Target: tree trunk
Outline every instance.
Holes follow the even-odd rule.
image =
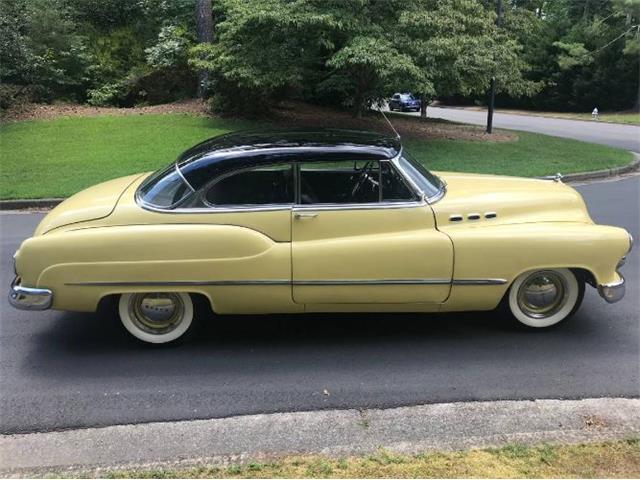
[[[196,9],[195,13],[196,19],[196,30],[198,43],[211,43],[212,39],[213,24],[212,17],[212,0],[196,0]],[[203,70],[198,73],[198,83],[197,94],[198,98],[203,98],[206,92],[209,78],[208,72]]]
[[[366,83],[365,76],[361,71],[357,76],[356,83],[356,90],[354,94],[354,110],[353,115],[357,118],[361,118],[363,113],[364,108],[365,96],[365,87]]]
[[[420,106],[421,110],[420,111],[420,116],[422,120],[426,119],[427,115],[427,100],[425,95],[421,95],[420,98],[420,102],[421,102]]]
[[[638,89],[637,93],[636,100],[634,107],[634,111],[640,113],[640,82],[638,85]]]
[[[354,116],[357,118],[362,118],[362,115],[364,107],[364,96],[359,88],[358,88],[355,94],[354,103]]]

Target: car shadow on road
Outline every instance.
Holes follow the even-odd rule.
[[[349,344],[374,343],[409,340],[418,337],[434,341],[453,340],[471,336],[523,332],[521,328],[495,312],[474,312],[439,314],[402,314],[380,313],[235,315],[200,315],[195,334],[185,341],[172,345],[152,345],[137,341],[124,330],[117,317],[117,313],[103,308],[100,312],[87,314],[63,312],[47,332],[43,332],[41,341],[70,352],[97,351],[165,350],[228,347],[278,345],[285,348],[289,345]]]
[[[29,352],[22,365],[28,375],[71,377],[106,377],[121,375],[124,370],[138,369],[141,376],[151,375],[161,371],[163,375],[233,373],[261,370],[286,373],[302,364],[319,368],[345,361],[356,367],[378,362],[401,366],[420,359],[420,363],[451,358],[457,364],[468,360],[458,359],[458,352],[466,352],[461,358],[498,361],[501,355],[517,354],[521,348],[543,355],[551,349],[562,349],[562,342],[575,341],[584,335],[591,336],[586,326],[576,327],[577,322],[559,326],[551,337],[538,331],[527,331],[492,312],[478,312],[439,314],[322,314],[243,316],[213,316],[202,323],[196,335],[183,344],[164,346],[143,344],[130,337],[120,324],[115,313],[103,311],[96,314],[63,313],[31,337]]]

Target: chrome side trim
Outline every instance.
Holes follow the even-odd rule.
[[[106,282],[97,281],[93,282],[78,282],[64,283],[68,286],[121,286],[125,287],[136,286],[249,286],[272,285],[321,286],[358,285],[452,285],[500,285],[508,282],[504,279],[461,279],[436,278],[432,279],[356,279],[334,280],[230,280],[204,281],[159,281],[125,282],[110,281]]]
[[[401,201],[397,202],[387,202],[365,203],[337,204],[300,204],[293,206],[293,212],[301,210],[335,211],[342,210],[365,210],[388,209],[408,208],[423,207],[427,205],[425,201],[412,201],[406,202]]]
[[[447,285],[451,283],[450,279],[374,279],[368,280],[350,279],[348,280],[308,280],[292,281],[293,285],[304,286],[325,286],[348,285],[421,285]]]
[[[495,278],[491,278],[487,279],[455,279],[452,281],[453,285],[502,285],[507,283],[507,279]]]
[[[122,286],[126,287],[133,286],[237,286],[260,285],[287,285],[291,284],[291,280],[220,280],[218,281],[153,281],[131,282],[121,282],[115,281],[103,282],[99,281],[91,282],[78,282],[64,283],[68,286]]]
[[[172,214],[204,214],[227,213],[250,212],[280,211],[289,210],[294,206],[291,204],[276,204],[254,205],[239,205],[231,207],[201,207],[187,208],[165,209],[152,206],[139,200],[138,205],[143,209],[159,213]]]

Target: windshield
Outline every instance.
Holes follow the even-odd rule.
[[[178,170],[175,164],[172,164],[163,170],[157,172],[149,177],[141,186],[138,191],[139,198],[146,204],[161,208],[172,208],[178,204],[191,194],[193,190],[186,182]]]
[[[411,94],[402,94],[401,97],[402,100],[415,100],[415,97]]]
[[[403,149],[402,153],[398,160],[402,169],[426,196],[426,198],[431,198],[440,192],[444,186],[442,180],[430,172],[416,160],[405,150]]]

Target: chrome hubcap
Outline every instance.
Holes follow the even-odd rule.
[[[132,296],[129,305],[129,311],[131,318],[137,327],[148,333],[155,334],[165,334],[174,330],[182,321],[184,317],[184,304],[180,296],[174,293],[139,293]]]
[[[566,302],[568,291],[566,283],[562,276],[552,271],[540,271],[532,274],[523,282],[519,289],[517,298],[519,307],[527,316],[538,319],[548,318],[556,313],[563,307]]]

